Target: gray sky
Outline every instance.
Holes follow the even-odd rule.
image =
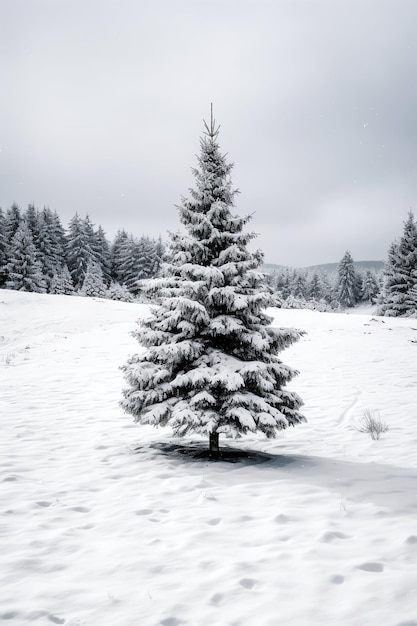
[[[403,220],[417,202],[417,4],[416,0],[45,0],[0,0],[0,206],[6,210],[14,200],[24,209],[31,202],[57,210],[65,226],[76,211],[102,225],[111,239],[119,228],[153,237],[179,227],[175,206],[193,183],[191,169],[196,163],[203,118],[210,118],[210,102],[214,103],[216,120],[221,124],[220,145],[234,163],[233,182],[240,190],[236,209],[241,214],[253,213],[252,227],[259,235],[255,244],[265,252],[266,261],[298,266],[338,261],[349,248],[355,260],[384,259],[390,242],[401,233]]]

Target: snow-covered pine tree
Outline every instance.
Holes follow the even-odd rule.
[[[360,292],[357,273],[355,269],[353,259],[349,251],[346,252],[339,264],[338,269],[338,298],[339,302],[342,307],[353,307],[360,300]]]
[[[66,265],[65,252],[66,241],[65,240],[64,230],[57,214],[51,211],[47,206],[39,214],[39,231],[37,247],[40,254],[40,259],[42,264],[43,272],[50,290],[52,278],[56,274],[61,274],[63,265]]]
[[[80,290],[80,295],[94,297],[105,298],[107,294],[107,288],[104,282],[101,266],[95,261],[90,260],[88,263],[83,284]]]
[[[6,236],[6,222],[3,211],[0,206],[0,287],[5,283],[6,279],[6,270],[5,266],[7,262],[7,252],[8,244]]]
[[[35,207],[33,203],[28,205],[28,207],[23,216],[23,218],[26,222],[32,235],[32,238],[36,248],[38,248],[37,242],[38,244],[39,224],[39,210]]]
[[[133,296],[125,285],[121,285],[115,282],[112,282],[109,287],[107,291],[107,298],[114,300],[129,302],[133,302]]]
[[[129,240],[129,236],[127,232],[123,229],[117,232],[113,242],[110,249],[111,253],[111,275],[113,280],[118,283],[123,284],[125,278],[122,272],[121,268],[125,253],[126,242]]]
[[[104,282],[108,286],[111,281],[111,261],[110,246],[103,228],[99,225],[97,229],[94,233],[93,246],[93,250],[95,255],[95,259],[101,267]]]
[[[158,270],[160,264],[157,255],[157,242],[149,237],[143,236],[139,239],[140,247],[140,257],[138,258],[139,278],[142,279],[147,279],[155,276]]]
[[[120,264],[118,270],[119,277],[121,282],[126,285],[130,292],[135,295],[139,292],[139,287],[138,282],[139,278],[138,271],[138,257],[140,254],[140,247],[139,240],[131,234],[125,239],[121,245],[119,252],[119,256]]]
[[[383,315],[390,316],[413,315],[416,307],[416,303],[414,294],[417,286],[417,226],[412,212],[410,211],[407,219],[404,223],[403,235],[398,242],[393,242],[390,247],[388,253],[388,258],[384,270],[384,278],[383,301],[379,311]]]
[[[262,261],[262,253],[250,253],[247,247],[256,234],[243,232],[250,216],[241,217],[233,213],[235,196],[230,177],[232,167],[221,153],[218,142],[218,129],[211,117],[211,124],[205,126],[197,168],[193,170],[195,178],[195,188],[190,190],[191,198],[182,200],[178,208],[181,222],[187,233],[171,235],[170,263],[163,266],[161,277],[152,281],[150,287],[162,302],[134,333],[139,342],[147,350],[130,358],[122,368],[129,386],[123,393],[122,407],[140,423],[171,426],[175,435],[182,436],[194,432],[208,435],[212,454],[218,454],[220,433],[228,437],[238,437],[243,433],[262,431],[268,437],[274,437],[278,431],[306,420],[299,411],[302,404],[300,396],[284,387],[298,373],[283,363],[277,355],[280,351],[298,340],[302,332],[294,329],[275,329],[270,326],[271,319],[264,311],[273,299],[258,269]]]
[[[362,300],[373,304],[376,302],[380,289],[380,288],[377,276],[375,272],[370,270],[367,270],[364,276],[362,290]]]
[[[75,290],[72,281],[68,268],[65,263],[62,267],[56,270],[50,282],[50,293],[55,294],[69,295],[73,295]]]
[[[308,297],[313,300],[319,301],[323,296],[323,287],[322,278],[320,274],[316,271],[314,271],[311,276],[308,287]]]
[[[14,202],[11,207],[6,211],[5,216],[4,232],[6,237],[7,243],[9,245],[23,219],[19,206]]]
[[[78,289],[82,287],[87,268],[88,263],[95,258],[91,247],[91,243],[89,235],[91,233],[86,233],[85,222],[76,214],[70,221],[68,229],[66,253],[67,263],[75,288]]]
[[[6,265],[7,278],[6,287],[15,290],[44,293],[46,290],[46,283],[42,273],[42,268],[37,256],[37,251],[33,241],[31,232],[25,221],[22,221],[11,241],[9,248],[9,261]]]

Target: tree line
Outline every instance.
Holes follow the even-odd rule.
[[[279,306],[286,308],[310,308],[324,311],[350,308],[362,303],[376,304],[378,314],[385,316],[417,316],[417,224],[411,210],[404,223],[403,234],[390,245],[383,271],[367,270],[356,266],[350,252],[346,251],[337,268],[337,272],[316,271],[285,267],[272,273],[268,278],[268,282],[277,295]]]
[[[76,213],[65,230],[56,211],[46,208],[39,210],[32,204],[23,212],[16,203],[4,212],[0,208],[0,287],[41,293],[74,294],[128,300],[141,294],[140,280],[154,277],[158,271],[165,251],[160,238],[156,240],[145,236],[136,237],[122,229],[118,231],[113,241],[109,241],[101,226],[95,227],[88,214],[83,218]]]
[[[0,207],[0,287],[45,293],[72,294],[130,300],[141,295],[142,280],[156,277],[158,273],[165,253],[161,238],[153,239],[146,236],[136,237],[120,229],[111,243],[100,225],[96,228],[87,214],[83,219],[76,213],[65,230],[57,213],[47,208],[40,210],[31,205],[23,212],[16,203],[4,213]],[[380,316],[417,315],[417,225],[411,210],[404,224],[403,234],[390,245],[384,271],[366,270],[356,266],[349,251],[344,254],[335,273],[285,267],[267,276],[267,282],[276,295],[276,305],[286,308],[310,308],[323,311],[350,308],[362,303],[376,304]]]
[[[280,306],[284,308],[307,308],[324,311],[336,310],[342,308],[352,307],[362,302],[375,304],[381,292],[383,280],[383,273],[356,267],[349,251],[347,251],[339,263],[337,272],[320,271],[303,268],[291,268],[285,267],[272,273],[268,278],[268,282],[277,294]]]

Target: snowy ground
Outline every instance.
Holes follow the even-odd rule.
[[[14,626],[54,624],[100,626],[324,626],[417,626],[417,319],[380,319],[369,313],[350,315],[283,310],[275,311],[276,325],[301,327],[309,332],[299,343],[282,354],[283,361],[301,370],[292,387],[303,396],[308,424],[286,431],[274,442],[255,437],[233,444],[254,451],[249,459],[235,463],[200,461],[173,448],[169,432],[137,426],[117,407],[123,382],[118,366],[139,347],[129,333],[147,306],[91,299],[0,291],[0,621]],[[378,410],[390,429],[377,442],[355,429],[364,409]]]

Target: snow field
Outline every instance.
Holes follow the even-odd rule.
[[[98,626],[269,626],[341,624],[348,626],[417,626],[417,445],[415,392],[417,381],[417,320],[377,318],[371,314],[349,315],[283,310],[274,310],[274,325],[304,328],[308,334],[281,355],[284,362],[301,371],[291,386],[304,398],[307,424],[283,432],[276,441],[254,436],[235,442],[233,446],[254,451],[249,458],[235,463],[206,461],[183,453],[186,444],[196,446],[196,440],[172,440],[169,432],[134,425],[118,406],[124,381],[118,366],[140,348],[129,334],[139,317],[146,314],[148,306],[85,298],[31,294],[2,290],[0,298],[0,621],[15,626],[60,624]],[[378,410],[390,428],[377,442],[356,430],[364,409]]]

